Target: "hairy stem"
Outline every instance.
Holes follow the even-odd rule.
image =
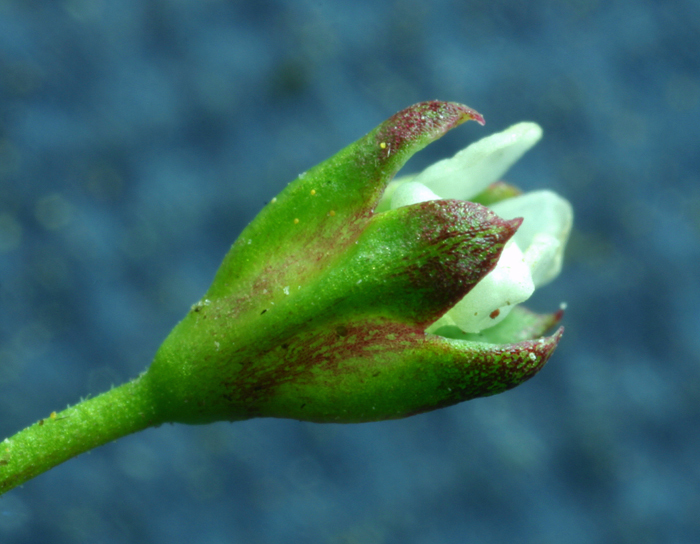
[[[161,423],[152,397],[148,379],[144,375],[136,379],[91,399],[85,400],[59,413],[53,413],[0,443],[0,495],[69,459],[96,447],[121,437]]]

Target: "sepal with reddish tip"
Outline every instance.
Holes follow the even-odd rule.
[[[277,286],[282,288],[307,271],[331,266],[334,258],[355,241],[372,217],[375,208],[387,184],[412,155],[456,126],[473,119],[483,124],[483,117],[472,109],[457,103],[433,101],[417,104],[397,113],[365,136],[320,164],[301,174],[264,208],[240,235],[226,256],[205,298],[210,300],[228,294],[239,292],[244,299],[274,292]]]
[[[298,371],[293,379],[280,381],[273,395],[266,395],[260,390],[247,397],[256,408],[254,415],[291,418],[319,422],[352,423],[397,419],[453,405],[471,399],[497,394],[517,386],[535,375],[545,364],[555,349],[564,331],[560,328],[553,336],[504,345],[461,341],[428,334],[410,327],[376,322],[351,323],[331,326],[299,338],[297,343],[285,347],[290,367]]]

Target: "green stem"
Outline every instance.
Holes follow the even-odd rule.
[[[91,399],[85,400],[59,413],[53,413],[0,443],[0,495],[65,461],[91,449],[126,435],[163,423],[158,416],[148,380],[143,376]]]

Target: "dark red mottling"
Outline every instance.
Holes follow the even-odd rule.
[[[425,293],[425,299],[420,303],[423,310],[419,324],[426,327],[435,321],[460,300],[487,274],[495,267],[503,246],[513,235],[522,222],[520,218],[506,221],[498,217],[490,210],[478,204],[454,200],[422,202],[411,207],[412,212],[424,222],[416,231],[426,241],[426,245],[430,250],[418,258],[413,257],[415,262],[405,268],[413,291]]]
[[[276,387],[289,382],[302,383],[316,380],[315,371],[321,371],[330,378],[354,370],[342,364],[349,359],[365,360],[372,361],[367,356],[372,352],[377,353],[387,349],[395,349],[398,342],[406,348],[424,340],[425,336],[422,329],[388,321],[360,320],[325,327],[305,334],[301,334],[281,345],[270,354],[275,363],[266,367],[264,365],[244,364],[233,378],[222,380],[222,384],[227,391],[226,400],[235,403],[243,401],[250,407],[263,402],[273,395]]]
[[[498,394],[518,386],[536,375],[545,365],[555,350],[565,330],[561,326],[552,336],[500,346],[491,345],[481,352],[464,353],[464,360],[453,360],[455,372],[445,374],[445,380],[439,388],[450,392],[438,403],[431,402],[406,415],[414,415],[453,405],[466,400]],[[432,339],[438,350],[452,351],[437,337]]]
[[[407,145],[427,137],[432,140],[458,125],[468,120],[475,120],[484,126],[485,122],[483,116],[469,107],[456,103],[436,101],[430,101],[417,104],[397,113],[382,125],[382,129],[377,134],[377,142],[386,144],[385,151],[387,156]]]

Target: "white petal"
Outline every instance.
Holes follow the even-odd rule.
[[[529,266],[534,285],[538,288],[555,278],[560,273],[563,257],[563,246],[560,240],[549,234],[543,233],[538,233],[524,252],[525,261]]]
[[[398,186],[394,191],[391,197],[391,208],[394,209],[399,207],[426,201],[440,199],[440,197],[424,185],[413,181],[409,181]]]
[[[391,209],[391,199],[396,189],[405,183],[412,180],[415,176],[415,174],[412,175],[402,176],[390,181],[384,191],[375,211],[377,213],[383,212]]]
[[[441,324],[447,324],[451,319],[463,332],[478,332],[495,325],[505,318],[514,306],[528,299],[535,290],[530,273],[530,269],[523,254],[516,244],[512,240],[507,243],[495,268],[474,287],[459,303],[449,310]]]
[[[512,126],[502,132],[484,138],[472,144],[452,157],[435,163],[416,176],[413,181],[421,183],[443,198],[467,200],[479,193],[492,183],[501,179],[503,175],[515,162],[541,138],[542,130],[536,123],[523,122]]]
[[[523,217],[523,222],[513,238],[524,253],[526,261],[530,267],[535,286],[540,287],[555,278],[561,270],[565,246],[571,230],[573,219],[573,211],[569,202],[552,191],[543,190],[528,193],[494,204],[491,208],[496,214],[505,219]]]

